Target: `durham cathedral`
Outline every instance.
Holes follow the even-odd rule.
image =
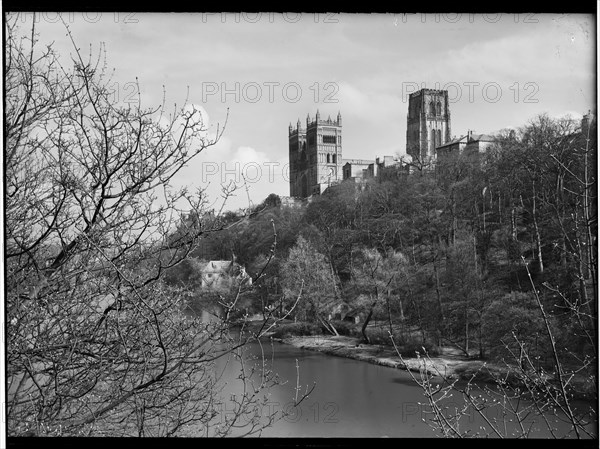
[[[318,195],[331,185],[350,179],[357,180],[376,176],[381,168],[404,164],[397,157],[387,156],[375,160],[351,159],[343,159],[342,118],[340,112],[334,120],[329,117],[323,120],[318,111],[313,121],[307,114],[306,123],[304,129],[299,119],[294,129],[290,123],[289,130],[290,197],[307,198],[313,195]],[[446,146],[448,151],[455,142],[451,141],[450,110],[448,99],[448,91],[443,90],[423,89],[410,95],[409,99],[406,138],[406,152],[414,161],[431,162],[436,159],[436,153]],[[456,143],[460,145],[461,137]]]

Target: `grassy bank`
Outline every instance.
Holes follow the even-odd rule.
[[[321,352],[325,354],[349,358],[389,367],[408,370],[417,373],[423,368],[431,374],[449,379],[457,378],[460,371],[456,369],[464,366],[466,364],[473,364],[473,361],[463,359],[453,350],[449,348],[442,348],[440,355],[418,358],[415,354],[411,356],[403,355],[401,360],[393,346],[387,345],[361,343],[361,338],[345,336],[314,335],[316,336],[293,336],[282,338],[273,337],[277,341],[297,347]]]

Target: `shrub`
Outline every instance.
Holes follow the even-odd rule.
[[[369,338],[371,344],[386,345],[391,345],[392,343],[390,338],[388,329],[384,328],[367,328],[366,332]],[[398,345],[401,340],[400,334],[398,332],[394,332],[394,340]]]
[[[403,357],[415,357],[417,351],[420,355],[425,355],[425,351],[430,356],[435,356],[439,355],[439,348],[434,344],[429,341],[422,341],[422,339],[414,336],[406,337],[396,330],[393,335],[394,341],[400,353]],[[371,344],[388,345],[392,345],[388,330],[384,328],[374,328],[372,329],[367,329],[367,334],[371,343]]]
[[[457,366],[455,369],[455,373],[459,379],[468,380],[474,378],[479,382],[494,384],[498,382],[500,379],[510,385],[516,386],[520,384],[516,366],[514,370],[508,371],[504,368],[499,368],[491,366],[487,366],[483,369],[480,363],[467,363]]]
[[[322,334],[322,329],[320,325],[314,323],[304,322],[297,322],[295,323],[291,323],[278,326],[274,332],[272,337],[279,338],[286,338],[292,336],[305,336],[318,335]]]
[[[417,352],[421,355],[425,355],[425,351],[428,356],[435,356],[439,355],[439,348],[435,345],[428,341],[423,342],[417,339],[410,339],[398,347],[400,354],[404,357],[415,357]]]

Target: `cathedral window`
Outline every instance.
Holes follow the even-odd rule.
[[[435,105],[433,101],[430,104],[430,113],[431,115],[435,115],[436,111],[435,113]]]
[[[336,155],[334,155],[336,154],[332,155],[332,163],[336,164]]]
[[[330,158],[330,154],[327,154],[327,163],[330,163],[331,162]]]
[[[436,107],[437,115],[440,116],[442,115],[441,108],[441,104],[438,100]]]
[[[336,142],[336,136],[334,135],[324,135],[323,138],[323,143],[331,144],[335,144]]]

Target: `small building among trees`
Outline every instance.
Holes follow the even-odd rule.
[[[252,285],[252,278],[248,275],[243,266],[232,260],[214,260],[209,262],[201,269],[201,285],[203,289],[217,290],[228,289],[235,285],[239,285],[240,282],[246,285]]]

